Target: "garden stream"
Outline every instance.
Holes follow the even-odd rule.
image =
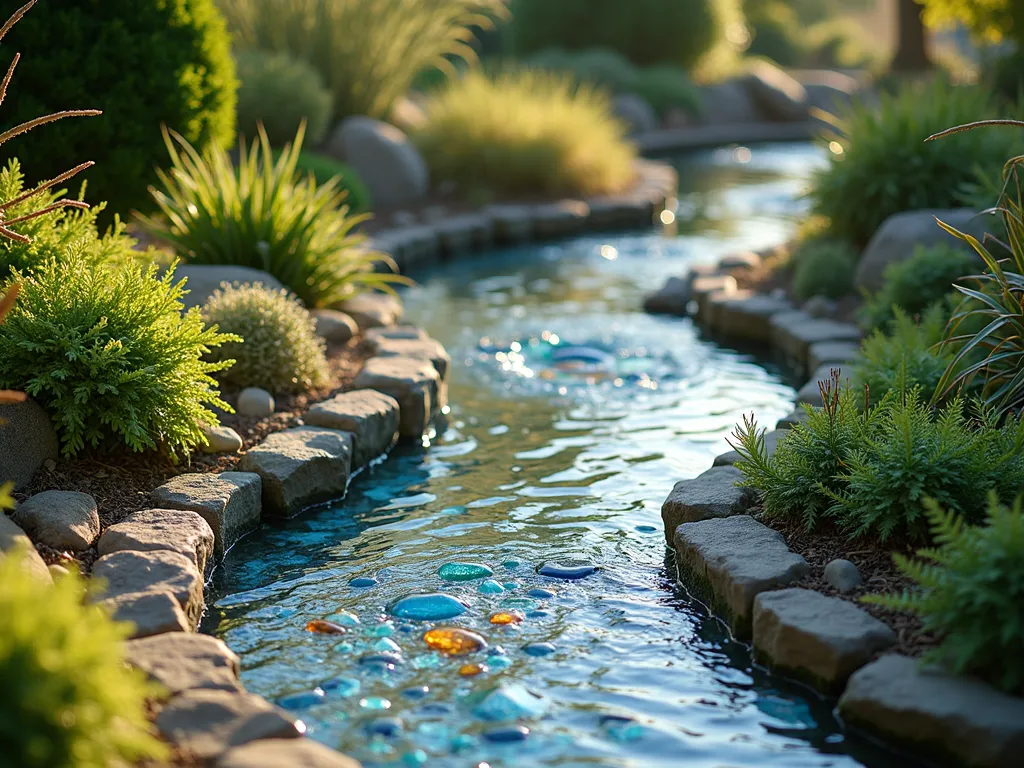
[[[643,295],[672,275],[736,249],[761,247],[786,240],[804,206],[799,197],[821,156],[806,144],[714,150],[682,157],[677,232],[591,237],[470,258],[430,271],[405,296],[406,318],[440,340],[451,353],[450,414],[428,449],[402,448],[355,479],[345,501],[265,529],[236,545],[215,575],[204,630],[223,638],[242,659],[245,686],[290,710],[311,736],[372,766],[777,766],[893,766],[907,763],[843,733],[827,701],[752,666],[749,652],[675,585],[675,569],[664,541],[659,507],[675,482],[706,471],[741,414],[753,412],[768,427],[792,408],[794,390],[782,371],[765,361],[703,339],[689,320],[648,316],[640,310]],[[488,647],[466,656],[448,657],[427,646],[423,632],[436,626],[457,626],[480,634]],[[553,563],[594,566],[597,572],[574,580],[541,575],[540,566]],[[307,632],[307,622],[327,618],[348,630],[340,636]],[[438,621],[413,621],[420,609],[461,615]],[[521,623],[491,624],[495,613],[509,614]],[[486,569],[444,569],[450,563],[480,564]],[[435,594],[427,600],[397,602],[417,594]]]

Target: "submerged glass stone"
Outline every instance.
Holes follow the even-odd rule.
[[[492,729],[487,731],[482,734],[485,740],[492,743],[505,743],[520,742],[526,740],[530,732],[528,727],[518,725]]]
[[[370,577],[357,577],[349,581],[350,586],[358,588],[365,588],[372,587],[377,585],[377,579]]]
[[[469,581],[492,576],[494,572],[489,567],[477,563],[451,562],[443,565],[438,569],[438,574],[443,580],[460,582],[461,581]]]
[[[306,631],[313,633],[336,635],[345,634],[347,630],[339,624],[328,620],[320,619],[308,621],[305,627]]]
[[[489,579],[480,584],[478,591],[484,594],[499,594],[505,591],[501,584],[493,580]]]
[[[376,711],[387,710],[391,708],[391,703],[388,699],[380,697],[369,697],[359,700],[359,706],[364,709]]]
[[[378,736],[390,739],[399,736],[404,730],[404,724],[399,718],[393,717],[382,717],[368,722],[365,726],[366,733],[371,736]]]
[[[375,642],[372,646],[374,651],[401,653],[402,651],[401,647],[395,642],[388,637],[383,637]]]
[[[545,563],[536,571],[543,576],[564,580],[577,580],[582,579],[594,574],[598,571],[598,567],[594,565],[565,565],[557,563]]]
[[[390,608],[390,613],[400,618],[421,621],[429,621],[449,619],[464,614],[468,606],[453,596],[441,593],[411,595],[401,599]]]
[[[340,611],[327,617],[327,620],[344,626],[356,626],[360,624],[358,617],[351,613],[346,611]]]
[[[278,706],[286,710],[293,711],[298,711],[306,709],[321,703],[325,697],[325,691],[321,688],[317,688],[311,691],[307,691],[293,694],[282,697],[277,701]]]
[[[501,611],[491,615],[489,620],[491,624],[498,625],[508,625],[521,623],[524,619],[524,615],[516,611]]]
[[[359,679],[347,678],[333,678],[324,682],[318,687],[333,696],[347,697],[359,692],[361,685]]]
[[[528,655],[534,657],[543,657],[555,652],[555,647],[553,644],[546,642],[540,642],[538,643],[532,643],[523,647],[523,651]]]
[[[549,599],[554,597],[555,593],[549,590],[541,588],[535,588],[528,591],[528,596],[540,599]]]
[[[472,663],[463,665],[459,668],[458,672],[459,676],[468,677],[476,676],[488,670],[485,665],[478,663]]]
[[[485,639],[477,633],[464,629],[452,627],[441,627],[432,629],[425,633],[423,637],[425,643],[433,650],[452,656],[463,656],[483,650],[488,646]]]

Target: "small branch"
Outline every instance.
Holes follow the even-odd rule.
[[[68,180],[84,170],[95,165],[94,161],[87,161],[72,169],[63,173],[51,180],[43,182],[33,189],[23,193],[19,196],[5,203],[0,204],[0,213],[25,201],[47,189]]]
[[[89,204],[82,201],[72,200],[60,200],[54,204],[40,210],[15,218],[6,220],[0,219],[5,227],[13,224],[27,221],[57,210],[67,208],[73,208],[81,210],[87,210],[90,208]]]
[[[10,65],[8,70],[0,86],[0,103],[1,105],[6,97],[7,91],[15,70],[20,60],[20,53],[16,53],[14,58]]]
[[[979,121],[953,127],[932,135],[928,137],[925,141],[930,141],[944,138],[959,133],[971,130],[975,128],[993,126],[1011,126],[1024,128],[1024,121],[1013,120],[1009,119],[994,119]]]
[[[26,4],[17,10],[0,28],[0,41],[4,37],[17,22],[36,4],[37,0],[30,0]]]
[[[31,242],[31,239],[25,236],[13,231],[2,225],[0,225],[0,235],[9,239],[26,244]]]
[[[70,110],[39,117],[14,127],[0,135],[0,145],[13,138],[27,132],[32,129],[67,117],[74,117],[97,116],[103,113],[99,110],[88,109],[84,110]]]

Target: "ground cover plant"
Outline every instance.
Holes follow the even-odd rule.
[[[577,86],[566,76],[534,70],[519,70],[490,75],[471,71],[433,94],[426,104],[426,121],[413,135],[435,179],[453,181],[469,196],[482,189],[490,195],[597,194],[619,191],[632,181],[635,150],[625,139],[626,127],[612,115],[608,95],[589,86]]]
[[[852,291],[858,255],[856,250],[846,242],[827,239],[811,239],[800,245],[791,258],[794,266],[793,291],[798,298],[805,299],[819,295],[835,299],[843,297]]]
[[[0,683],[4,691],[0,722],[0,753],[5,764],[22,768],[91,768],[149,760],[164,761],[168,756],[166,747],[152,735],[144,713],[144,700],[159,693],[139,671],[129,669],[122,659],[130,625],[114,623],[98,605],[82,605],[85,587],[76,575],[63,576],[51,584],[37,577],[24,562],[25,553],[15,551],[0,559]]]
[[[218,0],[227,17],[237,46],[289,53],[295,58],[307,60],[321,75],[333,95],[335,120],[354,115],[386,116],[394,102],[406,94],[418,74],[433,67],[452,73],[454,61],[476,62],[477,55],[472,46],[475,28],[491,28],[494,18],[502,18],[508,12],[502,0],[328,0]]]
[[[367,217],[351,213],[338,179],[319,186],[313,177],[296,173],[304,136],[301,128],[293,143],[276,157],[264,131],[250,146],[241,141],[237,168],[226,150],[210,144],[201,153],[178,134],[165,136],[172,168],[159,172],[160,185],[150,189],[163,217],[141,217],[142,224],[151,234],[169,244],[178,254],[193,264],[236,264],[263,270],[274,276],[308,306],[328,306],[369,288],[386,288],[405,279],[393,272],[376,271],[379,265],[398,270],[388,257],[364,247],[365,238],[354,230]]]
[[[98,163],[87,171],[87,200],[108,202],[103,221],[150,203],[145,188],[155,178],[154,169],[165,161],[160,125],[165,125],[197,143],[213,142],[227,144],[233,140],[235,115],[235,76],[224,21],[212,0],[65,0],[45,3],[45,11],[28,14],[11,33],[11,43],[40,53],[27,58],[18,70],[14,85],[18,90],[17,102],[3,111],[5,126],[59,111],[66,105],[100,106],[104,113],[85,122],[61,123],[22,138],[16,153],[32,161],[26,166],[30,183],[54,177],[86,157]],[[0,160],[5,162],[15,155],[0,149]]]
[[[36,400],[51,417],[65,455],[74,456],[88,447],[109,449],[124,446],[134,451],[162,449],[175,456],[205,442],[201,425],[218,423],[211,407],[226,408],[210,375],[228,364],[203,361],[204,353],[231,338],[204,326],[198,308],[182,314],[184,281],[175,281],[172,268],[159,277],[156,266],[144,267],[132,261],[101,267],[91,266],[82,256],[72,251],[62,258],[45,260],[30,275],[14,271],[11,279],[22,287],[18,300],[0,327],[0,387],[23,390]]]
[[[933,499],[925,502],[935,546],[919,551],[917,559],[896,554],[896,562],[901,571],[918,586],[901,594],[866,597],[867,601],[920,616],[925,630],[936,633],[941,639],[940,644],[928,653],[924,660],[940,663],[959,674],[974,673],[1011,693],[1024,694],[1024,524],[1024,513],[1019,496],[1011,506],[1002,505],[993,494],[989,500],[987,515],[982,525],[967,525],[959,514],[944,510]]]
[[[829,154],[827,167],[815,176],[810,195],[814,213],[828,217],[830,235],[863,247],[886,218],[901,211],[959,207],[980,174],[996,178],[1006,158],[1024,151],[1024,142],[1010,130],[984,136],[974,133],[957,134],[945,142],[926,142],[927,137],[948,127],[999,114],[1000,108],[983,87],[952,86],[940,79],[927,84],[907,84],[893,94],[882,94],[878,105],[857,102],[840,119],[837,133],[826,138],[839,144],[842,152]]]
[[[325,385],[328,377],[324,341],[317,335],[315,321],[306,309],[287,291],[267,289],[258,284],[230,287],[215,292],[203,307],[203,316],[207,323],[242,339],[225,343],[210,352],[206,358],[215,362],[234,360],[233,364],[218,375],[223,386],[240,389],[248,386],[261,387],[273,393],[296,393]]]

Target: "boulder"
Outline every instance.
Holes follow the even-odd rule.
[[[674,276],[668,278],[663,286],[657,291],[646,296],[643,302],[644,311],[651,314],[665,314],[677,316],[686,316],[688,305],[691,299],[690,285],[689,281]]]
[[[627,128],[627,133],[632,136],[642,134],[658,128],[658,119],[657,114],[651,105],[641,96],[630,93],[621,93],[613,98],[612,105],[612,112]]]
[[[132,513],[121,522],[107,528],[99,540],[97,547],[100,557],[117,552],[132,551],[136,552],[167,551],[176,552],[185,556],[195,564],[200,573],[208,576],[213,567],[214,535],[211,527],[201,515],[192,511],[173,509],[149,509]]]
[[[126,645],[125,658],[128,664],[142,671],[152,680],[163,686],[169,696],[197,689],[208,690],[243,691],[239,678],[240,664],[238,656],[220,640],[207,635],[186,633],[169,633],[130,641]]]
[[[895,644],[897,636],[889,627],[851,602],[805,589],[792,588],[761,593],[755,598],[752,629],[755,655],[776,671],[790,674],[824,692],[840,692],[851,674],[869,662],[875,654]]]
[[[24,531],[6,515],[0,512],[0,560],[20,549],[24,554],[24,564],[28,571],[35,577],[48,583],[52,583],[52,577],[45,563]]]
[[[253,417],[265,417],[273,414],[276,406],[273,395],[266,390],[256,387],[247,387],[239,393],[236,406],[236,410],[240,416]]]
[[[402,315],[402,306],[400,301],[395,297],[389,294],[379,293],[362,293],[344,301],[339,308],[353,319],[361,330],[365,331],[372,328],[392,326],[396,324]]]
[[[34,400],[28,399],[20,403],[0,404],[0,482],[14,481],[16,490],[24,487],[47,460],[56,460],[59,452],[58,440],[49,416]]]
[[[216,768],[360,768],[360,764],[354,760],[311,739],[306,738],[290,739],[263,739],[231,749],[222,755],[216,764]]]
[[[662,506],[661,513],[665,528],[666,541],[671,547],[677,526],[684,524],[712,518],[721,518],[746,512],[756,500],[756,494],[751,489],[736,486],[743,478],[743,474],[733,466],[719,466],[711,469],[692,479],[677,482]]]
[[[107,610],[115,621],[131,623],[135,627],[129,638],[136,639],[173,632],[187,632],[191,629],[189,622],[175,596],[168,592],[141,592],[124,594],[100,601],[99,605]]]
[[[207,440],[207,444],[201,447],[202,452],[208,454],[222,454],[226,453],[233,454],[240,452],[243,447],[242,437],[233,428],[225,426],[212,427],[207,425],[202,425],[203,433]]]
[[[870,240],[858,264],[854,287],[874,292],[882,287],[885,268],[890,264],[902,261],[910,257],[918,244],[927,246],[944,243],[974,254],[971,246],[947,233],[937,223],[937,219],[980,240],[992,227],[993,219],[968,208],[952,209],[933,209],[902,212],[891,216],[885,220]]]
[[[789,428],[778,428],[764,434],[765,448],[769,457],[775,453],[780,440],[787,432]],[[740,454],[734,449],[716,457],[713,463],[714,467],[732,466],[737,462],[741,460]]]
[[[724,619],[739,638],[746,639],[751,635],[754,599],[762,592],[786,587],[807,575],[809,567],[803,557],[789,550],[782,535],[745,514],[679,525],[675,532],[674,543],[680,580]]]
[[[368,360],[356,378],[353,385],[356,389],[374,389],[393,397],[400,405],[400,436],[419,440],[426,430],[435,411],[441,405],[442,383],[436,368],[429,362],[420,359],[404,357],[375,357]]]
[[[738,80],[729,80],[720,83],[701,87],[701,110],[700,121],[707,125],[729,125],[739,123],[757,123],[761,118],[758,108],[752,96],[751,90],[745,83]]]
[[[804,86],[778,67],[764,60],[754,60],[743,82],[761,113],[768,119],[774,121],[792,122],[805,121],[808,116],[808,97]]]
[[[284,712],[257,696],[251,694],[213,690],[193,690],[177,696],[157,715],[156,724],[161,733],[172,743],[204,764],[212,763],[232,748],[259,740],[297,738],[301,735],[293,720]]]
[[[241,538],[260,526],[262,483],[259,474],[246,472],[224,472],[219,474],[209,473],[198,473],[179,475],[153,491],[151,495],[152,503],[164,509],[188,510],[199,514],[205,519],[214,535],[214,555],[217,560],[222,559],[226,551]]]
[[[149,551],[150,552],[120,551],[100,557],[94,564],[92,573],[94,579],[101,579],[105,586],[100,598],[117,598],[123,595],[141,592],[169,592],[175,597],[189,622],[189,629],[197,627],[204,607],[203,592],[203,577],[193,560],[179,553],[167,550]]]
[[[384,209],[416,203],[425,197],[429,188],[429,174],[427,165],[420,153],[402,130],[386,123],[364,116],[351,116],[342,121],[330,137],[327,146],[329,152],[350,165],[366,185],[376,206]]]
[[[241,471],[257,473],[262,479],[262,508],[268,514],[290,516],[297,514],[312,505],[342,498],[346,492],[351,471],[352,449],[352,433],[314,427],[297,427],[270,434],[265,441],[248,452],[238,465]]]
[[[353,435],[353,466],[361,467],[390,450],[398,438],[400,419],[399,403],[392,397],[372,389],[363,389],[342,393],[311,408],[303,418],[307,425],[345,431]]]
[[[802,407],[798,406],[795,410],[777,421],[776,430],[786,430],[791,429],[798,424],[805,422],[808,418],[806,412]]]
[[[885,656],[855,672],[839,702],[838,712],[846,723],[875,737],[900,743],[920,755],[971,768],[1011,768],[1019,765],[1024,751],[1024,699],[999,692],[985,683],[970,677],[954,676],[934,668],[921,668],[917,660],[894,654]]]
[[[34,541],[59,550],[84,551],[90,548],[99,536],[100,524],[96,499],[87,494],[67,491],[44,491],[33,496],[18,506],[13,515],[14,520]]]
[[[331,344],[345,344],[358,333],[358,325],[352,317],[342,311],[327,309],[316,309],[309,311],[315,321],[317,334]]]
[[[185,287],[188,292],[182,300],[186,308],[199,307],[205,304],[212,294],[224,285],[261,283],[266,289],[279,290],[284,288],[283,284],[273,276],[264,271],[244,266],[224,265],[184,264],[175,269],[175,279],[188,278]]]
[[[446,378],[450,361],[450,357],[442,344],[433,338],[410,339],[378,338],[368,342],[375,356],[382,357],[406,357],[430,362],[435,368],[442,380]]]

